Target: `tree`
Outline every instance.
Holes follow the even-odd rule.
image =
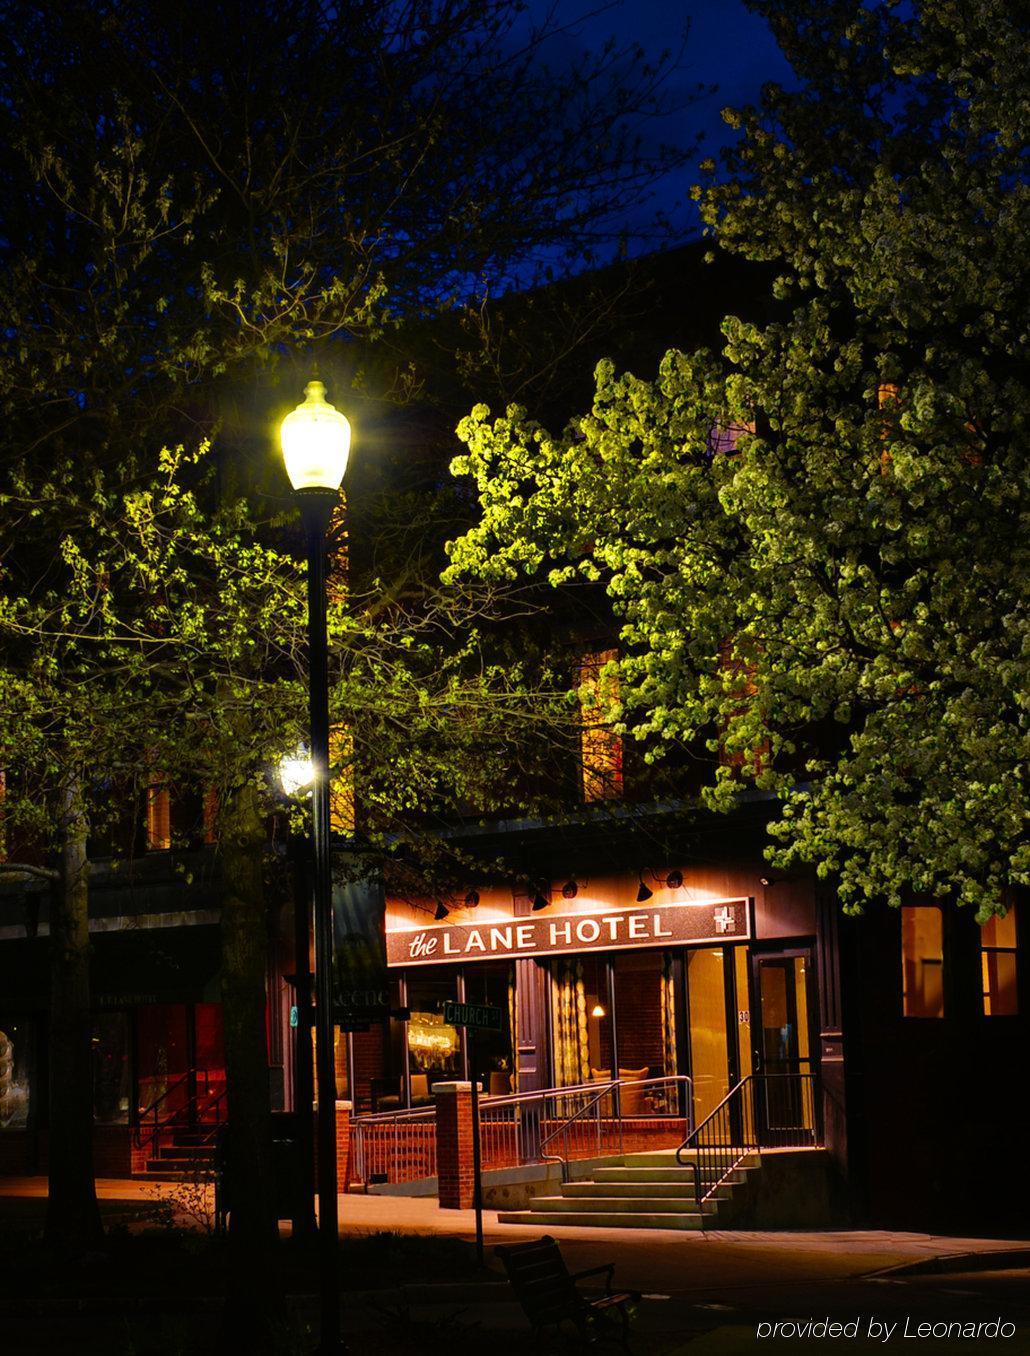
[[[758,2],[799,77],[795,91],[767,85],[759,107],[723,114],[742,136],[695,194],[717,247],[776,267],[770,323],[725,318],[723,351],[669,352],[652,382],[599,365],[593,409],[554,437],[515,406],[497,420],[481,405],[458,429],[467,449],[452,469],[476,479],[481,522],[452,546],[451,578],[466,570],[494,580],[547,570],[554,585],[581,577],[603,581],[621,627],[620,702],[611,714],[656,757],[673,744],[702,745],[716,767],[703,799],[718,810],[734,804],[744,775],[781,802],[770,856],[784,866],[805,860],[836,880],[845,909],[927,895],[973,905],[982,919],[1005,906],[1011,886],[1030,884],[1027,809],[1028,384],[1022,352],[1029,307],[1024,241],[1030,221],[1025,159],[1030,113],[1022,67],[1028,36],[1025,12],[1007,5],[810,3]]]
[[[227,705],[249,723],[231,793],[243,795],[269,730],[255,648],[211,690],[204,664],[252,640],[233,605],[254,601],[246,588],[266,582],[241,550],[224,612],[227,631],[192,640],[154,615],[199,561],[206,586],[221,568],[191,526],[185,566],[173,550],[169,583],[142,553],[122,564],[147,576],[140,595],[109,603],[99,537],[153,499],[155,449],[203,440],[242,392],[259,393],[239,425],[223,424],[217,486],[204,511],[244,512],[235,501],[264,486],[242,455],[265,442],[255,428],[278,402],[273,367],[292,348],[317,344],[338,388],[361,376],[361,346],[389,334],[396,350],[406,323],[465,301],[485,280],[492,291],[584,257],[618,235],[620,210],[683,153],[637,146],[631,122],[662,109],[661,76],[632,53],[608,47],[555,76],[540,63],[548,26],[532,30],[510,0],[432,0],[384,5],[367,0],[179,6],[156,0],[134,7],[79,2],[57,7],[7,0],[0,8],[0,264],[0,345],[2,580],[10,612],[3,678],[12,790],[7,814],[18,815],[15,771],[39,773],[60,804],[69,787],[78,805],[94,759],[128,773],[175,768],[189,740],[172,745],[146,713],[197,699],[204,716],[177,728],[210,733]],[[51,1113],[68,1131],[54,1140],[55,1173],[62,1143],[81,1146],[69,1176],[83,1178],[88,1143],[86,890],[73,890],[70,864],[55,895],[55,934],[76,939],[74,949],[55,948],[55,990],[76,994],[73,1019],[59,1022],[77,1078],[55,1085]],[[51,1233],[74,1251],[97,1232],[87,1181],[79,1210],[59,1191],[51,1202]],[[52,626],[71,582],[95,589],[67,635]],[[443,673],[424,658],[437,614],[428,607],[407,652],[420,658],[423,676]],[[418,707],[420,722],[442,723],[464,678]],[[67,814],[69,864],[82,860],[87,822]],[[414,703],[421,690],[394,667],[394,693]],[[36,702],[37,691],[55,702],[52,717]],[[71,543],[71,558],[54,557],[57,542]],[[41,828],[57,822],[43,798]]]

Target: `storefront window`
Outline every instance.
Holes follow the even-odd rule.
[[[649,952],[628,952],[614,957],[615,1012],[618,1050],[618,1077],[626,1082],[620,1093],[620,1108],[623,1116],[667,1113],[673,1111],[678,1103],[674,1084],[639,1086],[646,1081],[673,1075],[677,1072],[676,1051],[676,1012],[671,953]]]
[[[437,970],[432,975],[414,971],[408,979],[408,1005],[410,1012],[408,1027],[408,1052],[411,1104],[418,1105],[429,1101],[432,1087],[436,1082],[453,1080],[461,1078],[463,1065],[459,1032],[455,1027],[444,1022],[442,1008],[444,1000],[457,1000],[457,972],[453,970],[442,974]]]
[[[95,1015],[93,1019],[92,1040],[93,1106],[95,1122],[103,1124],[126,1123],[129,1117],[130,1095],[129,1042],[128,1015],[124,1010]]]
[[[28,1122],[30,1106],[34,1041],[32,1022],[23,1019],[13,1020],[0,1019],[0,1130],[24,1128]]]
[[[161,1118],[184,1109],[189,1098],[185,1077],[188,1067],[188,1042],[186,1005],[144,1005],[137,1010],[138,1089],[138,1112],[142,1116],[159,1104]]]
[[[694,1123],[698,1124],[716,1108],[729,1091],[729,1078],[725,981],[725,953],[722,947],[693,949],[687,952],[687,975],[691,1062],[691,1076],[693,1081]]]
[[[498,1096],[513,1093],[513,1028],[515,1020],[514,966],[507,962],[487,962],[465,967],[464,973],[465,1001],[471,1004],[483,1004],[499,1008],[504,1015],[504,1026],[502,1032],[478,1031],[474,1037],[474,1043],[470,1049],[470,1075],[480,1076],[482,1089],[487,1095]]]

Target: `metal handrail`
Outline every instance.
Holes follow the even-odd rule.
[[[677,1162],[683,1167],[683,1161],[680,1156],[690,1144],[692,1140],[696,1140],[708,1126],[755,1075],[748,1074],[730,1090],[705,1119],[690,1131],[676,1151]]]
[[[604,1100],[617,1095],[619,1089],[684,1086],[683,1120],[692,1125],[693,1081],[685,1075],[667,1075],[649,1079],[612,1079],[480,1098],[480,1125],[497,1149],[497,1131],[507,1146],[508,1164],[548,1161],[561,1162],[563,1175],[567,1177],[570,1133],[587,1122],[583,1119],[594,1111],[598,1138],[597,1156],[603,1156],[601,1143],[606,1133],[614,1134],[616,1143],[612,1151],[622,1153],[624,1124],[632,1125],[635,1117],[600,1115]],[[378,1133],[396,1125],[400,1137],[406,1132],[411,1146],[424,1143],[424,1129],[436,1121],[436,1105],[428,1104],[418,1107],[354,1115],[351,1122],[356,1159],[363,1166],[367,1154],[385,1155],[385,1146],[377,1148]],[[587,1097],[586,1104],[564,1117],[548,1111],[548,1102]],[[541,1152],[562,1136],[562,1153]]]
[[[601,1085],[596,1095],[575,1113],[565,1119],[540,1140],[540,1158],[544,1161],[556,1161],[561,1164],[563,1180],[568,1176],[568,1134],[573,1124],[590,1111],[599,1109],[601,1102],[616,1089],[673,1084],[682,1084],[688,1093],[684,1100],[685,1116],[688,1125],[692,1125],[692,1109],[693,1091],[692,1078],[684,1075],[667,1075],[649,1079],[613,1079]],[[572,1088],[550,1089],[543,1094],[557,1096],[589,1090],[598,1086],[597,1082],[576,1086]],[[542,1149],[559,1135],[563,1137],[564,1154],[544,1153]],[[621,1114],[612,1117],[619,1123],[619,1154],[623,1153],[623,1125],[628,1118]]]
[[[676,1151],[676,1162],[683,1167],[693,1167],[699,1207],[714,1196],[752,1151],[778,1143],[785,1147],[792,1139],[794,1147],[815,1146],[822,1136],[817,1095],[817,1074],[813,1071],[796,1069],[777,1073],[748,1074],[735,1085],[701,1123],[687,1135]],[[776,1126],[769,1122],[770,1110],[769,1088],[775,1082],[800,1084],[803,1089],[800,1104],[793,1106],[802,1116],[801,1123]],[[760,1088],[764,1094],[765,1131],[760,1124],[756,1095]],[[703,1196],[699,1194],[706,1171],[711,1179]],[[693,1162],[683,1156],[692,1148],[695,1155]]]
[[[139,1113],[135,1129],[135,1141],[140,1150],[148,1145],[151,1153],[156,1154],[162,1133],[171,1125],[189,1119],[190,1110],[195,1110],[201,1098],[210,1095],[210,1071],[205,1068],[187,1070],[170,1084],[157,1098]],[[188,1096],[184,1107],[171,1113],[162,1120],[158,1115],[157,1108],[185,1083],[188,1087],[191,1080],[194,1084],[203,1079],[203,1089],[195,1088],[192,1096]],[[227,1089],[223,1088],[209,1107],[218,1107],[225,1098]],[[144,1124],[152,1115],[153,1119],[150,1125]],[[215,1123],[220,1124],[220,1116]]]

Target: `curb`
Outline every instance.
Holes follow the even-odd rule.
[[[996,1251],[983,1251],[938,1255],[864,1274],[863,1279],[878,1277],[914,1276],[932,1274],[1030,1268],[1030,1246]]]

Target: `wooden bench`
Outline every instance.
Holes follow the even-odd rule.
[[[538,1240],[495,1246],[494,1251],[501,1259],[516,1296],[535,1332],[552,1324],[557,1330],[565,1320],[571,1322],[586,1343],[609,1337],[616,1339],[628,1351],[628,1330],[633,1308],[640,1298],[639,1292],[612,1292],[612,1280],[615,1264],[610,1263],[575,1273],[569,1273],[556,1240],[549,1235]],[[577,1282],[593,1276],[605,1276],[605,1293],[597,1298],[585,1295],[577,1289]]]

